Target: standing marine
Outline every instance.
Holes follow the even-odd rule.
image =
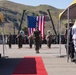
[[[46,37],[47,44],[48,48],[51,48],[52,39],[52,35],[50,31],[48,31]]]
[[[12,37],[11,32],[8,36],[8,40],[7,38],[8,42],[9,48],[11,48],[12,41]]]
[[[18,43],[18,48],[22,48],[23,41],[22,32],[21,32],[17,35]]]
[[[33,41],[33,34],[30,34],[28,38],[29,42],[30,49],[31,47],[32,49]]]
[[[33,37],[34,35],[34,41],[36,53],[39,53],[40,44],[38,43],[40,43],[39,39],[40,41],[41,30],[40,32],[38,27],[37,25],[35,32],[34,30],[34,32]]]

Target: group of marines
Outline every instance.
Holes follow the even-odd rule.
[[[41,30],[40,32],[38,27],[36,27],[36,29],[33,34],[32,34],[28,37],[29,41],[29,45],[31,49],[32,47],[33,42],[34,44],[34,48],[35,46],[36,53],[39,53],[39,50],[42,46],[42,42],[43,38],[42,40]],[[46,37],[47,43],[48,48],[51,48],[51,35],[50,31],[49,31]]]
[[[41,32],[38,27],[39,26],[37,26],[34,32],[28,36],[29,46],[31,49],[33,44],[34,44],[35,49],[36,53],[39,53],[39,50],[42,46],[42,42],[43,40]],[[18,48],[22,48],[23,42],[24,37],[25,38],[24,34],[21,30],[20,32],[17,36],[16,39],[17,37],[18,44]],[[49,48],[51,48],[52,36],[50,31],[48,31],[46,36],[47,46]],[[11,39],[10,40],[11,36],[9,36],[8,41],[9,39],[8,45],[9,43],[9,48],[11,48],[11,41],[10,43]]]

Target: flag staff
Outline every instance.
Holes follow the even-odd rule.
[[[67,63],[69,60],[69,51],[68,47],[69,43],[69,23],[70,15],[70,11],[68,7],[67,13],[67,17],[68,21],[67,19],[68,25],[68,29],[67,40]]]

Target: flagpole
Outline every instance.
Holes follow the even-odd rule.
[[[67,39],[67,63],[69,60],[69,48],[68,50],[69,42],[69,20],[70,14],[69,13],[69,9],[68,7],[67,14],[67,19],[68,17],[67,23],[68,21],[68,25],[67,28],[68,26],[67,30],[68,28]]]
[[[59,20],[59,39],[60,49],[59,53],[61,58],[61,20]]]
[[[5,56],[5,52],[4,45],[4,31],[3,22],[2,25],[2,30],[3,34],[2,32],[3,44],[3,56]]]

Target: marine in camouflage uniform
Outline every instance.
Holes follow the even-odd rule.
[[[32,34],[28,37],[29,43],[30,48],[32,48],[33,42],[33,35]]]
[[[11,32],[8,36],[8,43],[10,49],[11,47],[12,41],[12,37]]]
[[[40,36],[41,32],[39,30],[37,26],[36,29],[34,32],[34,41],[36,53],[39,53],[40,44],[38,43],[40,43],[39,39],[40,41]]]
[[[23,40],[22,34],[20,32],[17,36],[18,42],[18,48],[22,48]]]
[[[50,31],[47,33],[46,39],[48,48],[51,48],[52,39],[52,35]]]

